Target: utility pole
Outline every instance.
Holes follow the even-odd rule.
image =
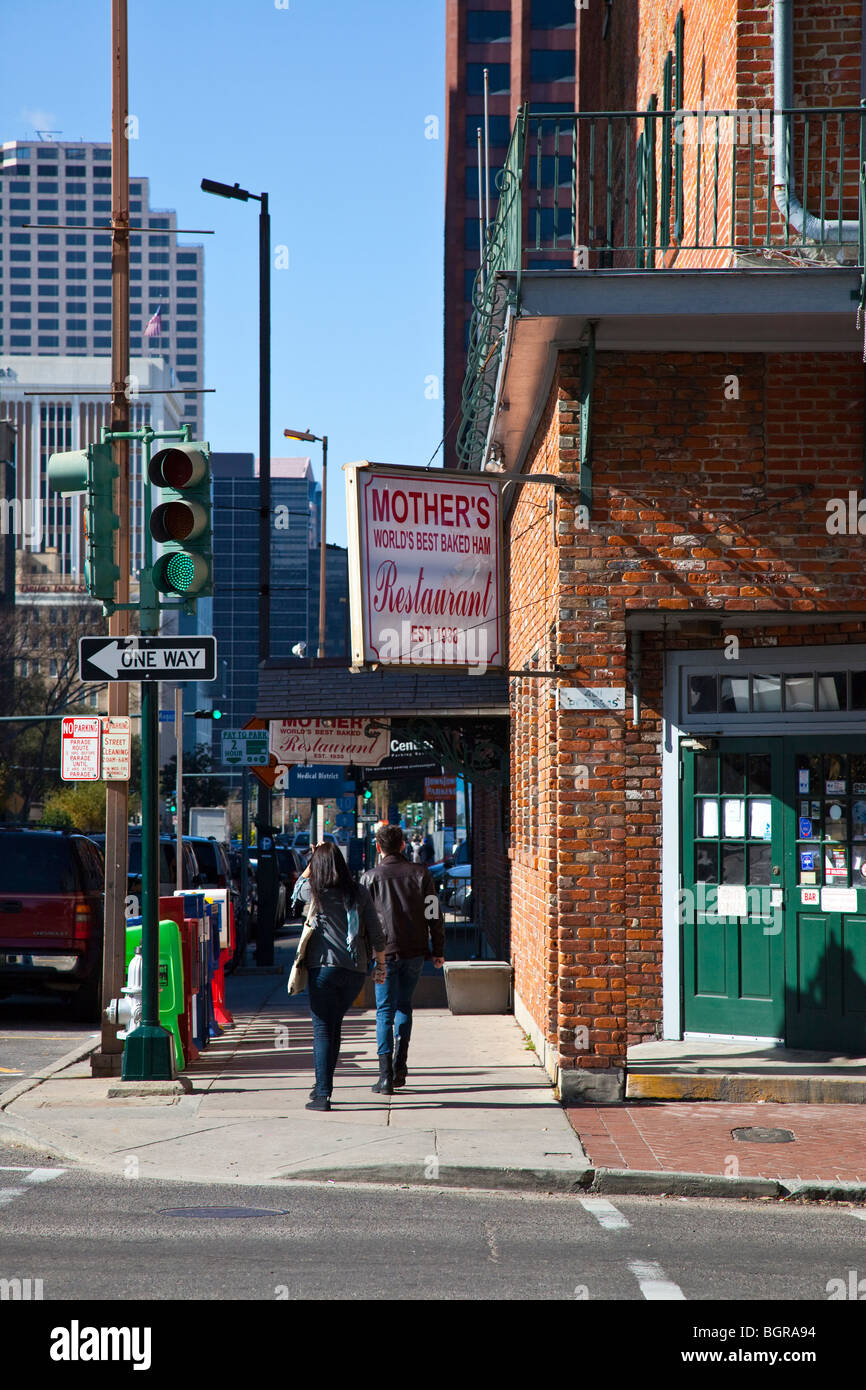
[[[177,838],[176,851],[177,856],[176,877],[176,887],[179,892],[183,890],[183,765],[183,686],[179,685],[175,688],[174,701],[175,734],[176,740],[176,809],[177,819],[176,834]]]
[[[112,0],[112,275],[111,432],[129,432],[130,418],[127,390],[129,371],[129,206],[128,95],[128,33],[126,0]],[[104,1001],[118,997],[125,982],[125,905],[128,877],[128,782],[120,781],[106,783],[105,897],[102,996]],[[114,508],[120,524],[116,534],[115,558],[119,571],[115,587],[115,602],[120,607],[109,617],[109,636],[126,637],[130,631],[130,589],[129,440],[115,439],[113,445],[117,473]],[[124,1045],[116,1038],[116,1030],[103,1015],[101,1046],[90,1058],[93,1075],[120,1075]],[[127,716],[129,711],[128,686],[124,682],[108,683],[108,716]]]

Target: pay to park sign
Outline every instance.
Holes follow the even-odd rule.
[[[466,667],[480,672],[503,665],[500,495],[497,480],[359,462],[346,466],[349,525],[349,561],[353,664]]]

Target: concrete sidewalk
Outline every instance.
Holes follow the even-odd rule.
[[[445,1008],[416,1008],[407,1086],[388,1098],[370,1092],[377,1075],[374,1011],[352,1009],[346,1017],[331,1112],[305,1110],[313,1078],[312,1034],[307,995],[289,998],[286,988],[294,941],[283,939],[275,947],[281,974],[253,973],[229,978],[226,995],[237,1025],[212,1043],[184,1076],[188,1094],[124,1094],[124,1084],[91,1077],[86,1045],[44,1072],[5,1089],[0,1100],[0,1140],[38,1148],[116,1174],[209,1182],[348,1181],[557,1192],[637,1193],[731,1197],[798,1197],[866,1202],[866,1107],[859,1105],[781,1105],[642,1101],[562,1108],[523,1033],[511,1015],[453,1017]],[[751,1143],[731,1131],[752,1128],[790,1130],[792,1142]]]
[[[237,1026],[217,1038],[185,1074],[193,1089],[183,1096],[109,1096],[118,1083],[92,1078],[86,1057],[47,1078],[5,1092],[0,1137],[45,1147],[65,1157],[120,1174],[201,1181],[260,1182],[270,1180],[364,1181],[565,1191],[585,1187],[590,1177],[586,1157],[525,1037],[511,1015],[454,1017],[444,1009],[416,1009],[407,1086],[387,1098],[369,1090],[377,1076],[374,1011],[353,1009],[346,1017],[331,1112],[308,1112],[305,1107],[313,1079],[312,1035],[307,996],[288,998],[286,969],[282,975],[244,975],[227,980],[227,998]],[[294,942],[277,941],[276,963],[287,966]]]

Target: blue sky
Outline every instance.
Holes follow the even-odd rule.
[[[272,454],[277,457],[311,450],[318,475],[319,447],[295,445],[281,436],[285,426],[329,434],[329,539],[345,543],[345,493],[340,464],[361,458],[424,465],[442,437],[442,399],[427,399],[429,376],[441,379],[444,164],[444,0],[137,0],[129,0],[130,111],[139,118],[139,139],[131,143],[131,174],[150,177],[152,205],[177,208],[180,226],[215,229],[205,240],[205,385],[217,388],[206,404],[206,433],[214,449],[258,451],[257,203],[228,202],[200,192],[202,176],[270,193],[273,245],[288,247],[289,269],[272,271]],[[0,139],[34,139],[34,128],[60,130],[62,140],[110,138],[110,0],[29,0],[5,7],[0,72]],[[440,118],[439,140],[425,138],[431,114]]]

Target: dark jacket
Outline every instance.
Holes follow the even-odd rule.
[[[316,928],[307,945],[304,961],[307,967],[336,966],[366,974],[368,968],[369,950],[378,951],[385,949],[386,940],[380,920],[368,891],[360,886],[357,905],[359,916],[359,932],[355,958],[350,952],[346,944],[348,921],[342,893],[337,890],[328,890],[323,894],[319,912],[316,916]],[[303,879],[297,894],[299,900],[305,903],[311,902],[311,889],[308,879]]]
[[[444,929],[436,886],[426,866],[408,863],[402,855],[389,855],[382,858],[375,868],[364,874],[361,881],[369,890],[386,935],[385,955],[407,958],[422,956],[444,957]]]

